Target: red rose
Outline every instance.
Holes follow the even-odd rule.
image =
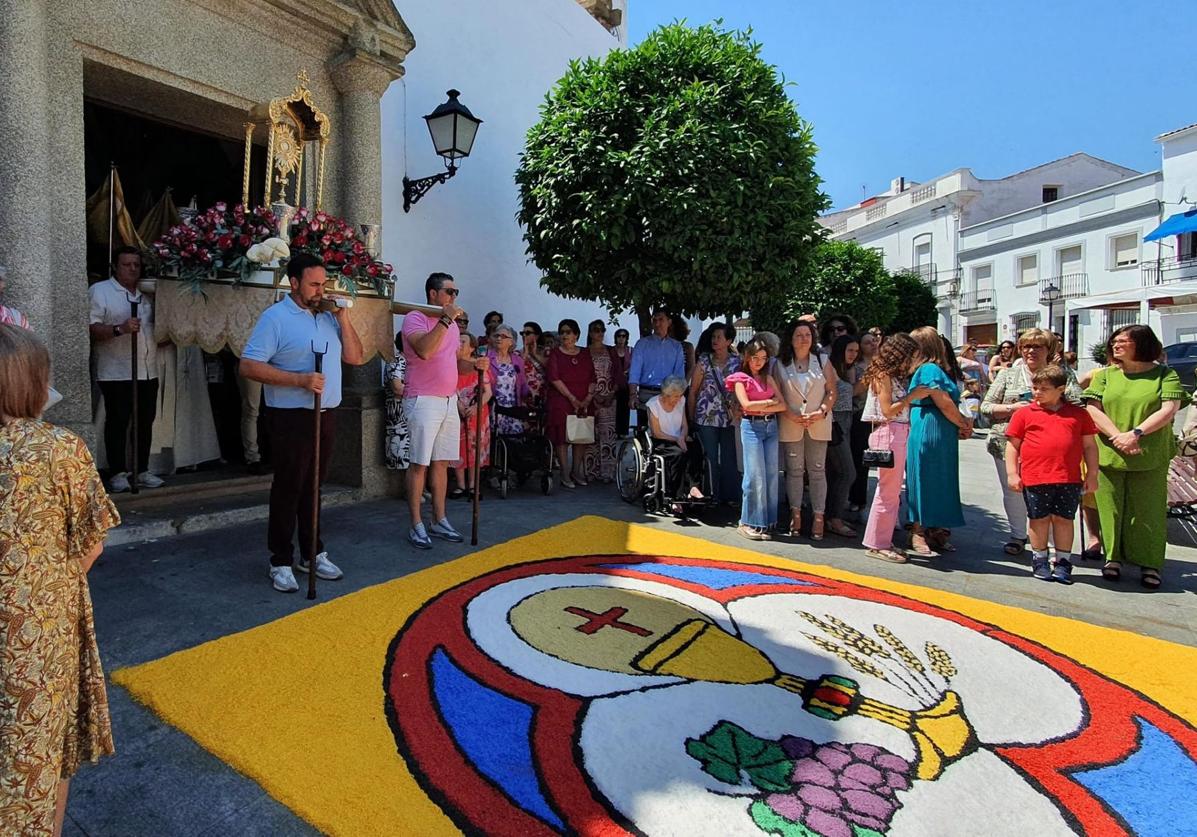
[[[355,241],[352,248],[354,253],[359,255],[365,252],[365,248],[361,241]]]
[[[197,254],[197,256],[201,262],[206,263],[211,262],[211,257],[207,249],[200,249]]]
[[[331,250],[326,249],[322,251],[321,256],[322,260],[326,262],[331,262],[333,254]]]
[[[227,250],[233,246],[233,236],[230,234],[224,234],[218,240],[218,246],[223,250]]]
[[[350,278],[353,275],[354,271],[353,267],[349,265],[345,265],[341,270],[342,274]]]
[[[247,248],[252,245],[253,241],[252,236],[248,234],[242,234],[238,240],[241,247]]]
[[[393,273],[393,268],[391,264],[387,263],[384,266],[385,273],[389,275]]]
[[[295,237],[292,241],[292,245],[299,247],[305,247],[308,243],[308,236],[301,234]]]
[[[368,276],[372,277],[376,277],[378,274],[378,268],[375,264],[371,264],[366,267],[366,272]]]

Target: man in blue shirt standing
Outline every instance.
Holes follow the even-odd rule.
[[[672,374],[685,380],[685,369],[684,352],[681,343],[669,336],[672,319],[669,312],[660,306],[653,314],[652,321],[653,333],[639,339],[633,348],[631,365],[629,373],[629,403],[640,412],[640,422],[644,422],[643,409],[648,400],[660,393],[661,383]]]
[[[363,347],[345,308],[325,309],[324,288],[327,277],[323,263],[311,254],[299,254],[286,264],[291,291],[285,299],[272,305],[260,317],[241,356],[240,375],[262,383],[276,466],[270,494],[267,546],[271,554],[269,575],[275,590],[292,593],[299,589],[293,573],[293,539],[298,521],[301,558],[298,567],[302,573],[312,571],[313,558],[318,579],[341,579],[342,571],[329,560],[319,535],[319,518],[313,519],[313,469],[318,467],[319,481],[324,481],[335,441],[335,408],[341,403],[341,362],[357,365],[363,362]],[[321,394],[320,460],[317,466],[313,440],[315,392]],[[313,349],[327,352],[323,373],[316,373]],[[318,540],[316,555],[310,555],[313,530]]]

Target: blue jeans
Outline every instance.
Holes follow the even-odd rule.
[[[734,435],[737,429],[731,426],[723,427],[697,425],[697,431],[710,467],[712,478],[713,498],[719,502],[740,502],[741,493]]]
[[[744,461],[743,490],[741,525],[760,528],[769,528],[775,526],[778,518],[779,464],[778,422],[774,416],[769,416],[768,420],[761,418],[743,418],[740,427]]]

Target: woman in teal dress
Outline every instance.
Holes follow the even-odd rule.
[[[936,552],[955,551],[948,539],[951,529],[964,525],[960,499],[958,469],[958,442],[972,435],[972,421],[961,414],[957,406],[960,394],[959,386],[947,372],[949,365],[942,339],[934,327],[927,326],[911,332],[923,362],[916,370],[908,386],[911,391],[921,386],[934,390],[929,397],[912,402],[906,466],[907,496],[907,519],[911,526],[911,550],[918,555],[931,556]]]

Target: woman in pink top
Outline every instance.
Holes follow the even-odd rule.
[[[768,373],[770,353],[764,340],[758,336],[752,338],[743,351],[741,370],[726,377],[725,386],[734,393],[742,409],[740,428],[744,462],[741,521],[738,532],[750,540],[772,540],[771,530],[776,526],[779,500],[778,495],[779,459],[777,414],[787,409],[784,403],[778,398]]]

